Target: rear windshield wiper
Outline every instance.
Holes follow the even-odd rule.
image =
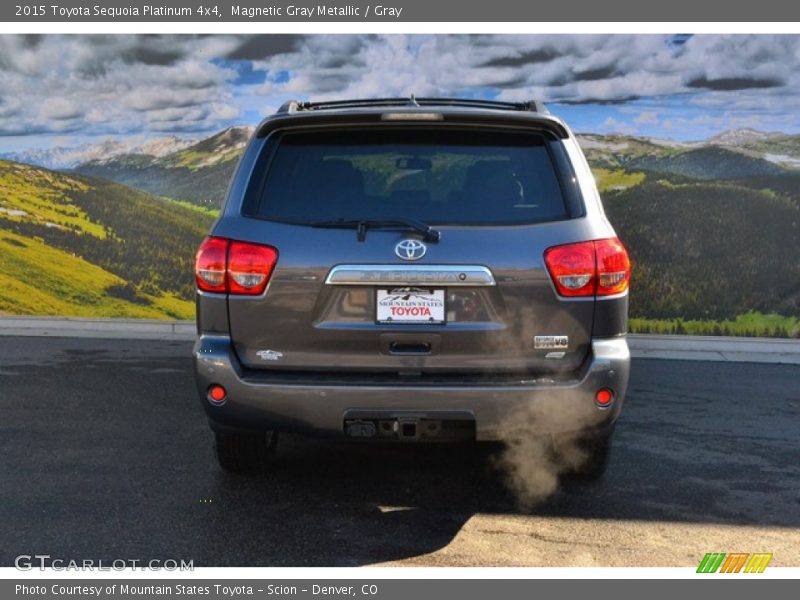
[[[413,230],[422,234],[425,241],[434,242],[438,242],[441,238],[441,232],[422,222],[414,219],[402,218],[392,218],[390,219],[341,219],[322,221],[318,221],[309,223],[312,227],[329,228],[355,228],[357,232],[358,241],[363,241],[366,236],[366,232],[368,228],[374,228],[401,227]]]

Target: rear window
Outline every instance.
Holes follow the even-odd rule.
[[[568,212],[549,143],[543,135],[480,131],[383,129],[379,130],[343,130],[283,134],[265,148],[269,155],[263,177],[249,197],[250,212],[265,219],[298,223],[332,220],[412,218],[431,224],[513,224],[566,219]]]

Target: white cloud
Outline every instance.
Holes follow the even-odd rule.
[[[800,112],[800,36],[694,36],[682,45],[669,44],[669,35],[402,35],[380,36],[328,35],[298,36],[72,36],[52,35],[35,37],[0,35],[0,134],[35,134],[79,129],[88,134],[145,134],[150,131],[209,131],[250,115],[265,114],[292,97],[322,99],[371,96],[476,95],[511,100],[538,98],[548,102],[621,104],[643,97],[654,99],[655,108],[635,109],[628,124],[618,120],[603,127],[689,127],[692,116],[682,116],[658,106],[658,99],[681,97],[696,112],[701,110],[720,123],[751,122],[753,114],[790,116]],[[250,61],[249,69],[263,76],[240,84],[237,64],[225,57]]]
[[[83,114],[83,109],[73,100],[62,97],[55,97],[44,102],[40,107],[39,114],[42,119],[49,120],[66,120],[80,118]]]
[[[655,111],[643,111],[638,114],[638,116],[634,118],[634,122],[638,124],[658,124],[659,122],[658,113]]]
[[[608,117],[603,123],[601,127],[604,132],[609,133],[613,133],[627,135],[634,135],[637,133],[637,129],[628,124],[617,120],[612,117]]]
[[[268,81],[256,91],[264,96],[291,95],[322,97],[354,95],[407,95],[411,90],[419,94],[450,94],[488,88],[496,91],[502,99],[516,100],[533,97],[552,102],[624,102],[637,97],[663,96],[690,92],[698,95],[753,90],[760,93],[788,88],[796,92],[800,82],[789,65],[796,64],[800,48],[797,36],[695,36],[680,48],[668,43],[668,36],[644,35],[462,36],[405,36],[361,37],[356,36],[312,36],[301,40],[293,52],[276,55],[255,64],[267,73]],[[278,77],[287,71],[289,79]]]
[[[232,38],[197,38],[190,36],[54,36],[31,38],[19,36],[0,36],[0,118],[14,107],[15,119],[0,122],[0,135],[27,132],[34,134],[80,129],[85,134],[125,134],[150,131],[154,123],[178,131],[194,128],[208,130],[240,114],[225,86],[236,76],[234,71],[211,61],[216,56],[235,48],[238,42]]]

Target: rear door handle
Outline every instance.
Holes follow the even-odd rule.
[[[390,342],[389,347],[389,353],[393,354],[414,355],[420,355],[431,354],[431,343],[414,343]]]
[[[419,356],[434,355],[438,353],[441,345],[441,335],[430,333],[407,333],[394,332],[380,334],[380,347],[383,354],[410,356]]]

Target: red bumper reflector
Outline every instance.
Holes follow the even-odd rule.
[[[600,406],[608,406],[612,401],[614,396],[613,391],[607,388],[600,388],[596,393],[595,399],[596,403]]]
[[[225,388],[219,385],[212,385],[209,389],[208,395],[210,400],[215,403],[219,403],[223,402],[226,398],[227,394]]]

